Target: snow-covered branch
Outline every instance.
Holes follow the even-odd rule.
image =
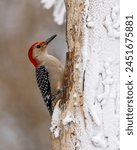
[[[41,0],[41,4],[42,3],[44,8],[47,9],[51,9],[49,8],[53,7],[53,14],[54,20],[58,25],[62,25],[64,23],[66,10],[64,2],[64,0]]]

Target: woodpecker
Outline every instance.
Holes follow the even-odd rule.
[[[54,35],[44,41],[34,43],[30,48],[28,52],[28,55],[30,62],[34,65],[35,69],[37,83],[40,90],[43,98],[46,104],[50,114],[52,116],[54,105],[54,100],[61,97],[57,95],[62,95],[63,85],[64,67],[62,63],[55,57],[49,54],[48,55],[47,48],[48,44],[58,35]]]

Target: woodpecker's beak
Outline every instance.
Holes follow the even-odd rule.
[[[52,36],[45,41],[46,45],[47,45],[58,35],[54,35]]]

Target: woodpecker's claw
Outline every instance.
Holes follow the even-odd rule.
[[[46,45],[48,45],[57,35],[56,34],[52,36],[45,41]]]
[[[63,93],[63,89],[60,89],[58,90],[53,93],[52,94],[52,101],[58,97],[61,96],[59,95]]]
[[[53,93],[52,92],[52,96],[51,100],[53,108],[54,108],[54,107],[60,98],[61,100],[63,96],[63,88],[58,90]]]

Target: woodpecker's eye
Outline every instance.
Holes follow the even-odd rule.
[[[40,48],[41,48],[41,45],[38,45],[35,47]]]

